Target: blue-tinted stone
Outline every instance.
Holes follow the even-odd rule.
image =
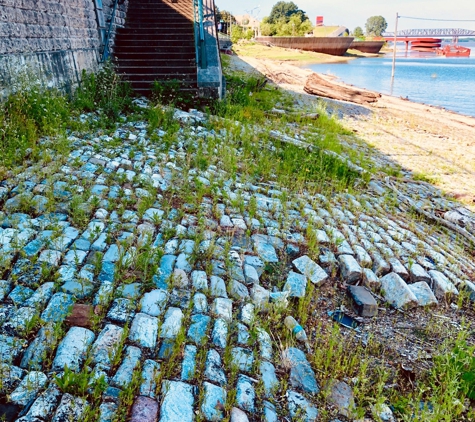
[[[210,292],[213,297],[220,297],[227,298],[226,286],[224,281],[222,278],[215,276],[211,276],[210,279]]]
[[[101,196],[107,192],[108,188],[106,185],[94,185],[91,189],[91,194],[94,195]]]
[[[21,285],[17,285],[10,293],[7,297],[16,305],[21,305],[25,303],[34,293],[34,291],[33,290],[28,288]]]
[[[154,349],[156,344],[158,331],[158,319],[149,315],[142,313],[137,313],[135,316],[130,329],[129,336],[130,341],[134,342],[140,346],[147,348]]]
[[[226,376],[222,367],[221,358],[219,354],[216,350],[210,349],[207,354],[205,366],[205,372],[204,374],[205,378],[222,386],[226,385]]]
[[[239,367],[239,371],[247,372],[251,371],[254,360],[253,356],[252,351],[240,347],[236,347],[232,349],[232,362],[233,366]]]
[[[89,172],[94,173],[98,168],[98,166],[94,164],[88,162],[82,166],[80,170],[84,172]]]
[[[111,199],[115,199],[119,197],[120,189],[121,188],[117,186],[114,186],[110,187],[108,198],[109,197]]]
[[[173,350],[175,345],[175,343],[174,339],[165,339],[162,343],[159,350],[158,355],[158,359],[167,359],[173,354]]]
[[[55,286],[53,282],[47,282],[40,285],[35,292],[25,303],[26,307],[27,306],[35,307],[36,309],[43,308],[46,304],[51,298],[55,289]]]
[[[273,355],[272,348],[272,342],[271,338],[269,334],[265,329],[258,327],[257,330],[257,339],[259,344],[260,354],[261,358],[268,360],[271,360]]]
[[[99,274],[98,279],[99,281],[104,282],[104,281],[112,283],[114,282],[114,276],[115,266],[112,262],[108,261],[103,261],[101,271]]]
[[[118,261],[119,257],[119,248],[116,244],[112,244],[108,249],[103,258],[103,261],[110,262],[112,263]]]
[[[192,422],[194,419],[194,406],[193,386],[182,382],[172,381],[163,381],[162,386],[163,397],[161,405],[159,422]]]
[[[319,388],[315,376],[315,374],[306,358],[305,353],[299,349],[291,347],[284,351],[284,357],[288,362],[291,369],[290,372],[290,384],[294,387],[300,389],[306,393],[315,394],[319,392]]]
[[[196,344],[201,344],[206,336],[206,332],[211,319],[208,315],[196,314],[191,317],[191,324],[188,330],[187,336],[191,340]]]
[[[193,270],[189,262],[190,255],[189,255],[185,253],[180,253],[177,258],[176,261],[175,268],[184,270],[185,272],[189,273]]]
[[[100,251],[100,252],[104,251],[107,247],[107,234],[105,233],[101,233],[99,236],[91,246],[91,249],[94,251]]]
[[[39,238],[37,238],[27,244],[23,249],[23,250],[28,257],[31,257],[37,254],[42,248],[44,244],[44,241]]]
[[[185,347],[183,359],[182,363],[181,380],[184,381],[189,381],[193,379],[195,374],[196,364],[196,356],[197,350],[196,346],[192,345],[186,345]]]
[[[246,286],[238,281],[233,279],[229,282],[229,295],[239,301],[243,301],[250,298],[249,293],[249,292]]]
[[[141,312],[145,313],[149,315],[157,317],[163,313],[165,307],[168,300],[168,294],[166,290],[160,289],[156,289],[144,294],[140,302]]]
[[[140,395],[152,398],[155,398],[156,382],[155,380],[160,370],[160,364],[152,360],[148,359],[144,362],[142,373],[142,381],[139,392]]]
[[[110,324],[106,324],[103,330],[101,331],[93,345],[91,351],[92,360],[95,364],[99,364],[103,367],[110,367],[111,363],[118,351],[117,349],[122,339],[124,329],[115,325]]]
[[[243,345],[248,345],[249,343],[250,337],[248,328],[243,324],[242,323],[238,323],[236,327],[237,327],[237,343]]]
[[[11,334],[16,335],[20,335],[24,332],[27,325],[30,324],[37,314],[36,308],[24,306],[13,311],[13,312],[8,321],[2,327],[5,332]]]
[[[277,413],[275,405],[267,401],[263,401],[263,417],[264,417],[263,421],[266,422],[278,422]]]
[[[86,356],[86,353],[89,347],[92,343],[95,337],[93,332],[83,327],[72,327],[66,335],[59,345],[51,368],[55,371],[62,371],[66,365],[75,372],[79,371]]]
[[[119,287],[118,292],[121,297],[124,297],[130,299],[136,299],[140,296],[141,292],[141,286],[143,286],[139,283],[133,283],[125,285]]]
[[[88,252],[90,250],[91,244],[88,240],[81,237],[74,242],[72,246],[73,249],[77,249],[79,250]]]
[[[182,310],[178,308],[170,307],[165,314],[163,323],[161,327],[160,336],[162,338],[174,339],[178,334],[181,327],[182,320],[183,318],[183,314]]]
[[[83,279],[76,280],[71,280],[64,283],[61,287],[61,291],[68,294],[72,295],[79,299],[83,299],[91,295],[95,285],[88,281]]]
[[[72,249],[67,252],[67,253],[63,259],[63,264],[66,265],[78,266],[82,264],[86,258],[87,254],[85,251]]]
[[[216,319],[212,333],[212,341],[214,345],[218,347],[223,349],[225,348],[227,343],[228,327],[226,322],[224,319],[218,318],[220,319]]]
[[[193,298],[193,313],[204,313],[208,312],[208,307],[207,300],[206,296],[202,293],[196,293]]]
[[[300,298],[305,296],[307,283],[307,279],[304,275],[291,271],[290,271],[283,289],[285,291],[289,291],[291,297],[296,297]]]
[[[119,388],[125,388],[132,380],[133,374],[135,369],[140,362],[141,355],[141,351],[139,348],[132,346],[127,346],[125,356],[120,366],[111,381],[112,385]]]
[[[253,385],[256,381],[249,377],[241,374],[239,374],[236,389],[236,402],[240,408],[253,414],[255,410],[255,391]]]
[[[198,290],[206,291],[208,288],[208,284],[206,272],[202,271],[198,271],[196,270],[191,273],[192,284],[195,289]]]
[[[312,422],[316,421],[318,416],[318,412],[317,408],[312,405],[304,396],[292,390],[288,390],[286,394],[287,395],[288,405],[289,412],[291,417],[296,420],[300,420],[304,422]]]
[[[104,305],[108,304],[114,290],[114,286],[113,283],[107,281],[103,281],[99,287],[99,288],[95,296],[94,295],[93,304],[94,306],[99,305]]]
[[[261,377],[264,387],[264,392],[266,397],[272,397],[277,390],[279,384],[275,372],[275,367],[269,362],[265,361],[261,361],[260,365],[260,369]]]
[[[124,324],[130,320],[131,320],[134,314],[133,310],[135,309],[135,304],[131,300],[123,298],[119,298],[114,300],[111,307],[108,312],[107,317],[109,320]]]
[[[63,293],[56,293],[51,299],[47,307],[41,315],[41,319],[47,322],[59,322],[63,320],[66,316],[74,303],[73,297],[71,295]]]
[[[27,343],[23,340],[15,337],[11,337],[6,335],[0,334],[0,359],[2,363],[7,363],[11,362],[18,357],[23,350]]]
[[[166,290],[168,289],[168,285],[167,281],[170,277],[173,271],[174,266],[176,259],[176,255],[164,255],[161,259],[159,269],[157,275],[154,276],[153,279],[158,288],[161,288]]]
[[[275,247],[270,244],[265,242],[259,241],[255,241],[255,248],[258,255],[264,262],[271,263],[275,263],[279,262],[279,259],[276,252]]]
[[[204,392],[204,397],[203,402],[201,406],[201,410],[204,416],[206,421],[215,421],[220,420],[224,418],[224,414],[223,412],[226,401],[226,392],[223,388],[219,387],[207,382],[203,382]]]

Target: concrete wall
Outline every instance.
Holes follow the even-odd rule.
[[[82,69],[95,70],[98,66],[102,42],[97,20],[95,0],[0,0],[0,94],[4,95],[12,89],[19,73],[34,75],[43,81],[46,85],[69,89],[78,82]],[[105,25],[108,29],[114,0],[103,0],[102,4]],[[115,25],[124,26],[127,1],[118,7],[115,19]]]

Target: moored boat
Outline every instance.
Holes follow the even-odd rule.
[[[266,45],[273,45],[279,47],[297,49],[311,51],[333,55],[340,56],[345,54],[354,39],[353,37],[290,37],[268,36],[264,36],[262,37],[256,37],[256,42]]]
[[[446,57],[469,57],[471,53],[471,49],[469,48],[456,45],[447,45],[442,48],[436,50],[437,54],[439,55],[443,55]]]

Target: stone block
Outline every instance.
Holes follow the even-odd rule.
[[[328,274],[321,267],[308,257],[305,255],[293,261],[292,262],[294,266],[299,272],[307,277],[312,283],[317,284],[321,283],[327,279],[328,279]]]
[[[338,258],[341,275],[343,279],[346,283],[352,284],[357,282],[361,279],[362,275],[362,269],[354,257],[350,255],[339,255]]]
[[[201,406],[201,410],[204,416],[205,420],[210,421],[215,421],[220,420],[224,418],[224,406],[226,402],[226,391],[222,388],[208,382],[203,382],[204,394],[204,398]]]
[[[86,328],[78,327],[72,327],[66,335],[59,345],[51,368],[55,371],[63,371],[65,366],[76,372],[80,371],[83,362],[86,356],[86,353],[89,347],[92,343],[95,337],[94,333]]]
[[[383,296],[391,306],[400,309],[411,308],[417,306],[418,302],[416,297],[402,278],[394,273],[390,273],[381,278],[381,288]]]
[[[444,274],[439,271],[435,270],[430,270],[429,274],[431,278],[431,286],[434,293],[437,299],[442,300],[450,299],[450,298],[459,293],[456,287],[452,283]]]
[[[192,422],[194,419],[194,403],[193,386],[179,381],[171,381],[165,380],[162,384],[163,399],[161,405],[159,422],[174,422],[178,421],[183,422]]]
[[[158,327],[158,318],[142,313],[137,313],[134,318],[130,329],[129,336],[130,341],[135,343],[140,346],[145,348],[154,349],[156,345],[157,341]]]
[[[413,292],[417,299],[419,306],[437,306],[438,302],[435,296],[429,286],[425,281],[420,281],[412,284],[408,284],[409,289]]]
[[[348,286],[348,294],[351,296],[355,303],[355,307],[359,315],[365,317],[372,317],[377,315],[378,309],[378,305],[376,301],[368,289],[362,286]]]
[[[155,422],[157,421],[159,406],[157,401],[151,398],[142,396],[138,396],[135,400],[132,407],[130,419],[130,422]]]

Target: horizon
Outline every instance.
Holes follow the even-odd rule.
[[[342,0],[321,0],[319,7],[309,0],[294,0],[295,4],[306,12],[311,22],[315,25],[315,16],[324,16],[324,26],[344,26],[351,30],[359,26],[364,29],[366,21],[370,16],[380,15],[384,17],[388,23],[387,31],[394,31],[396,12],[401,16],[398,22],[398,29],[449,28],[459,28],[475,30],[475,19],[471,22],[456,22],[407,19],[407,17],[462,20],[467,16],[475,16],[475,3],[467,0],[462,0],[455,10],[452,4],[444,0],[431,0],[430,5],[430,12],[426,12],[429,2],[418,0],[396,0],[389,4],[378,2],[374,0],[368,0],[354,8],[349,8],[347,2]],[[258,3],[250,0],[242,0],[238,6],[232,0],[216,0],[216,6],[223,10],[229,11],[234,15],[248,14],[260,20],[264,17],[269,15],[276,0],[262,0]]]

